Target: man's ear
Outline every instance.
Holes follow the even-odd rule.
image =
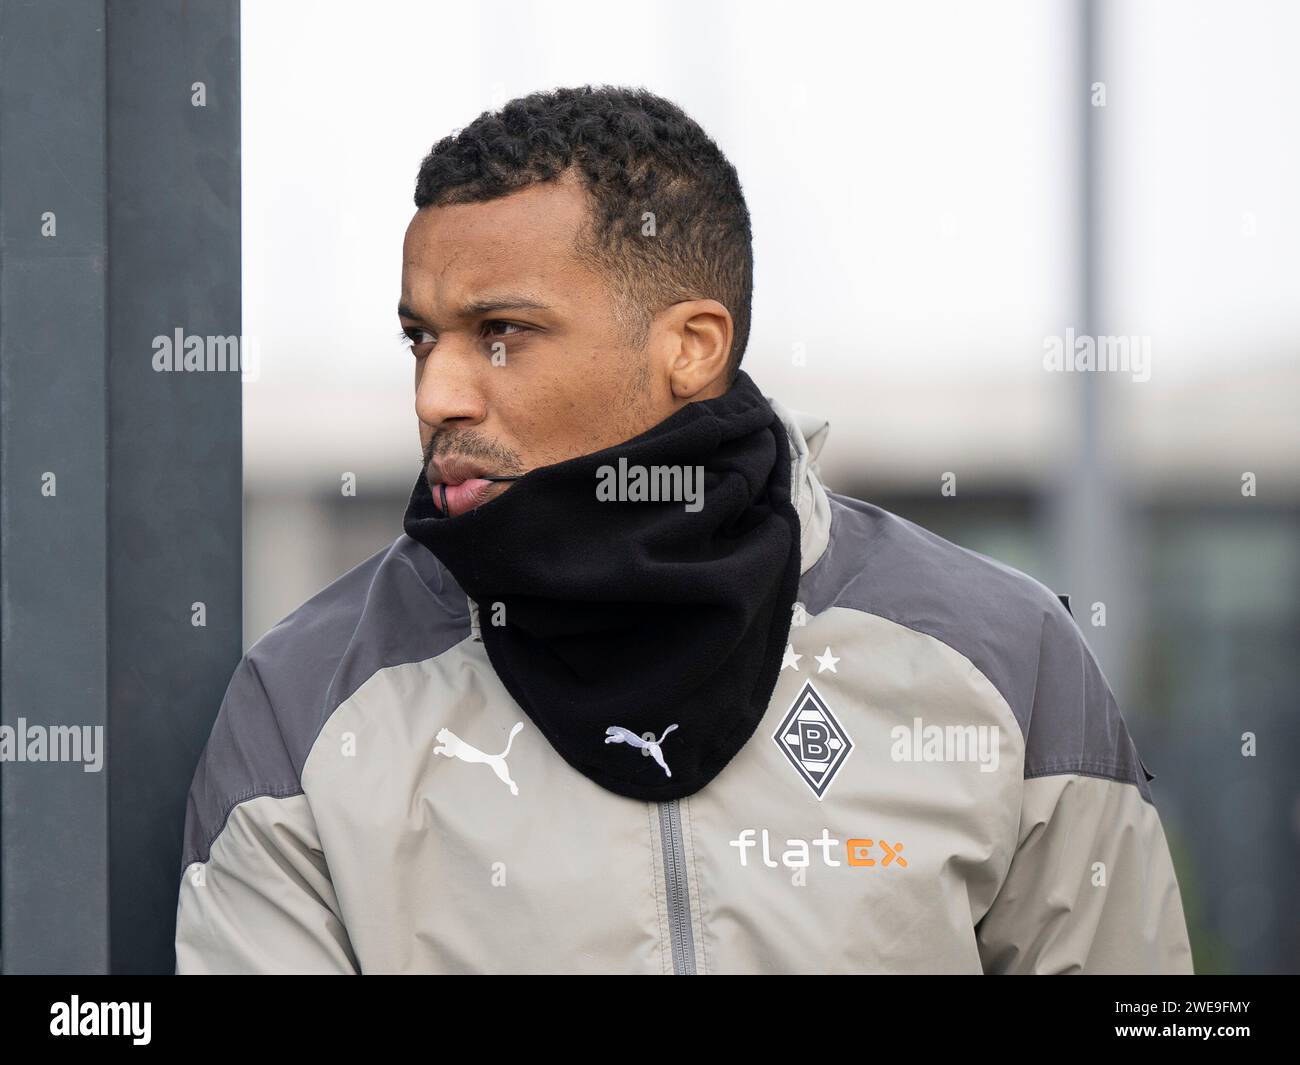
[[[674,399],[685,401],[706,399],[721,395],[727,391],[727,366],[735,327],[729,312],[718,300],[700,299],[675,303],[664,312],[663,329],[669,346],[668,365],[669,380]]]

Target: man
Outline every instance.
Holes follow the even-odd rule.
[[[411,348],[423,460],[399,538],[293,612],[253,646],[237,667],[194,780],[188,810],[176,939],[178,972],[784,972],[1191,972],[1190,951],[1176,879],[1146,773],[1100,671],[1065,607],[1043,585],[868,504],[827,491],[816,472],[827,425],[764,397],[739,365],[749,337],[752,268],[749,218],[735,170],[701,129],[675,106],[644,91],[582,88],[520,98],[437,144],[422,164],[404,249],[399,318]]]

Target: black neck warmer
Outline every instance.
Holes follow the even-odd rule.
[[[753,734],[772,696],[789,630],[800,570],[800,523],[791,501],[791,457],[784,427],[751,379],[742,370],[727,394],[687,405],[645,433],[604,451],[532,470],[486,504],[449,519],[436,507],[422,469],[403,522],[406,534],[432,551],[479,607],[481,636],[490,660],[502,683],[559,754],[574,768],[609,791],[649,802],[694,794],[718,774]],[[657,486],[665,483],[657,467],[689,471],[687,499],[662,500],[663,491],[637,493],[640,468]]]

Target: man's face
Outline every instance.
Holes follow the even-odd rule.
[[[597,451],[631,438],[663,420],[678,406],[666,375],[651,372],[655,343],[631,349],[613,296],[600,272],[576,259],[573,246],[588,209],[586,192],[567,174],[557,181],[530,186],[495,201],[418,209],[404,239],[400,320],[413,343],[417,411],[426,470],[435,501],[441,505],[444,484],[448,512],[458,515],[509,488],[509,484],[481,480],[484,475],[513,475]]]

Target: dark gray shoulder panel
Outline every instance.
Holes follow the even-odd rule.
[[[278,623],[248,650],[234,672],[197,768],[188,799],[182,867],[207,860],[211,846],[235,806],[258,795],[285,796],[301,793],[301,772],[319,732],[333,711],[380,668],[433,658],[470,635],[468,604],[453,578],[427,549],[404,535],[330,584]]]
[[[973,663],[1005,698],[1022,729],[1026,748],[1025,778],[1073,772],[1135,784],[1144,798],[1151,802],[1148,778],[1108,685],[1078,626],[1058,597],[1034,579],[1010,567],[956,545],[899,516],[850,497],[829,493],[832,517],[829,545],[820,560],[804,575],[799,596],[812,616],[836,605],[877,615],[942,641]]]

